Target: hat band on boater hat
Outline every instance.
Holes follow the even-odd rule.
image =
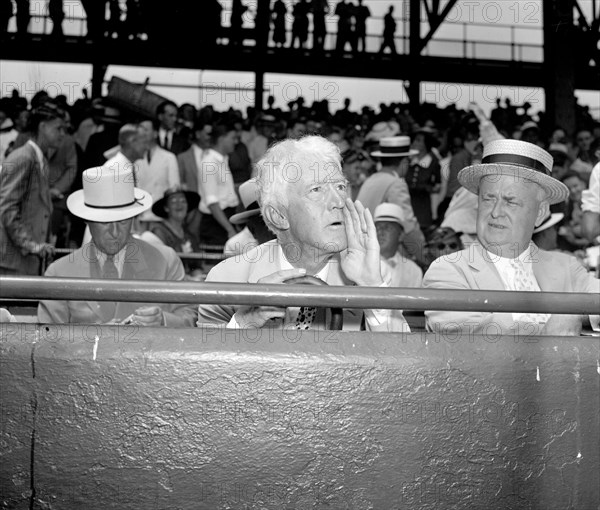
[[[517,165],[541,172],[549,176],[550,173],[546,166],[541,162],[535,159],[520,155],[512,154],[492,154],[482,158],[481,164],[506,164]]]

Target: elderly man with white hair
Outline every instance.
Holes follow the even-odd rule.
[[[563,202],[569,194],[568,188],[561,182],[551,176],[553,159],[545,150],[527,142],[503,139],[490,142],[484,148],[482,163],[463,168],[457,178],[467,190],[478,195],[477,232],[478,241],[464,250],[441,257],[432,263],[424,278],[423,286],[428,288],[564,292],[600,293],[600,282],[585,270],[574,257],[561,253],[540,250],[531,240],[534,229],[542,224],[549,215],[549,205]],[[582,330],[582,316],[516,312],[511,313],[457,312],[426,310],[428,328],[437,331],[449,332],[456,330],[472,333],[518,335],[576,335]]]
[[[342,172],[340,153],[335,145],[319,136],[308,136],[298,140],[285,140],[271,147],[257,165],[257,179],[261,212],[266,224],[276,234],[276,239],[260,245],[245,253],[243,257],[233,257],[220,263],[208,273],[207,281],[272,284],[307,275],[316,277],[330,285],[389,287],[390,275],[382,268],[375,226],[371,214],[358,202],[354,203],[347,197],[347,182]],[[310,307],[234,306],[200,305],[198,325],[220,325],[232,328],[258,328],[323,329],[327,319],[325,311]],[[381,310],[344,310],[344,329],[359,329],[363,323],[369,331],[395,331],[408,330],[402,314]]]

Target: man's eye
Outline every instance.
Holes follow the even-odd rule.
[[[310,190],[311,193],[316,193],[320,192],[322,188],[319,186],[314,186],[316,187],[312,187]]]
[[[347,190],[347,186],[344,182],[343,184],[338,184],[337,189],[340,191],[345,192]]]

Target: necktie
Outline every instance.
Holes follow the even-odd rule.
[[[316,308],[312,307],[302,306],[300,309],[296,322],[296,329],[305,330],[309,329],[315,317],[316,313]]]
[[[103,266],[102,271],[102,278],[111,279],[118,279],[119,277],[118,271],[114,263],[114,255],[107,255],[107,258]]]
[[[511,259],[509,262],[515,273],[515,289],[518,291],[525,291],[534,292],[538,290],[531,274],[527,271],[523,262],[519,259]],[[549,317],[549,314],[531,313],[521,314],[521,320],[523,321],[541,323],[545,323]]]

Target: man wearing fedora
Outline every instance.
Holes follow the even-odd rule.
[[[411,142],[410,137],[406,136],[382,137],[379,142],[379,149],[371,153],[372,156],[380,159],[381,167],[379,171],[367,178],[360,188],[357,198],[373,215],[377,206],[382,203],[392,203],[397,205],[402,209],[406,227],[403,245],[409,254],[422,261],[425,239],[413,210],[409,189],[404,177],[408,169],[409,157],[416,155],[418,151],[410,148]]]
[[[133,186],[133,169],[129,167],[112,169],[105,167],[98,167],[86,170],[83,175],[83,189],[71,194],[66,201],[70,212],[88,222],[92,240],[71,254],[56,261],[46,270],[45,277],[105,278],[109,279],[179,281],[184,279],[184,267],[171,247],[151,245],[131,236],[133,218],[151,207],[153,202],[150,194]],[[193,326],[195,321],[195,307],[169,304],[148,304],[124,302],[104,302],[58,301],[41,301],[38,308],[38,320],[42,323],[124,323],[148,326],[167,326],[174,327]]]
[[[552,157],[543,149],[527,142],[503,139],[490,142],[485,146],[481,163],[464,168],[457,178],[467,190],[478,195],[477,242],[462,251],[442,257],[433,262],[425,276],[423,284],[425,288],[565,292],[600,293],[600,282],[590,274],[570,255],[540,250],[531,240],[533,233],[548,217],[550,205],[563,202],[568,196],[568,188],[552,176]],[[426,312],[428,329],[444,332],[459,331],[479,334],[536,335],[578,335],[582,326],[582,316],[533,313],[502,313],[439,311],[430,310]]]

